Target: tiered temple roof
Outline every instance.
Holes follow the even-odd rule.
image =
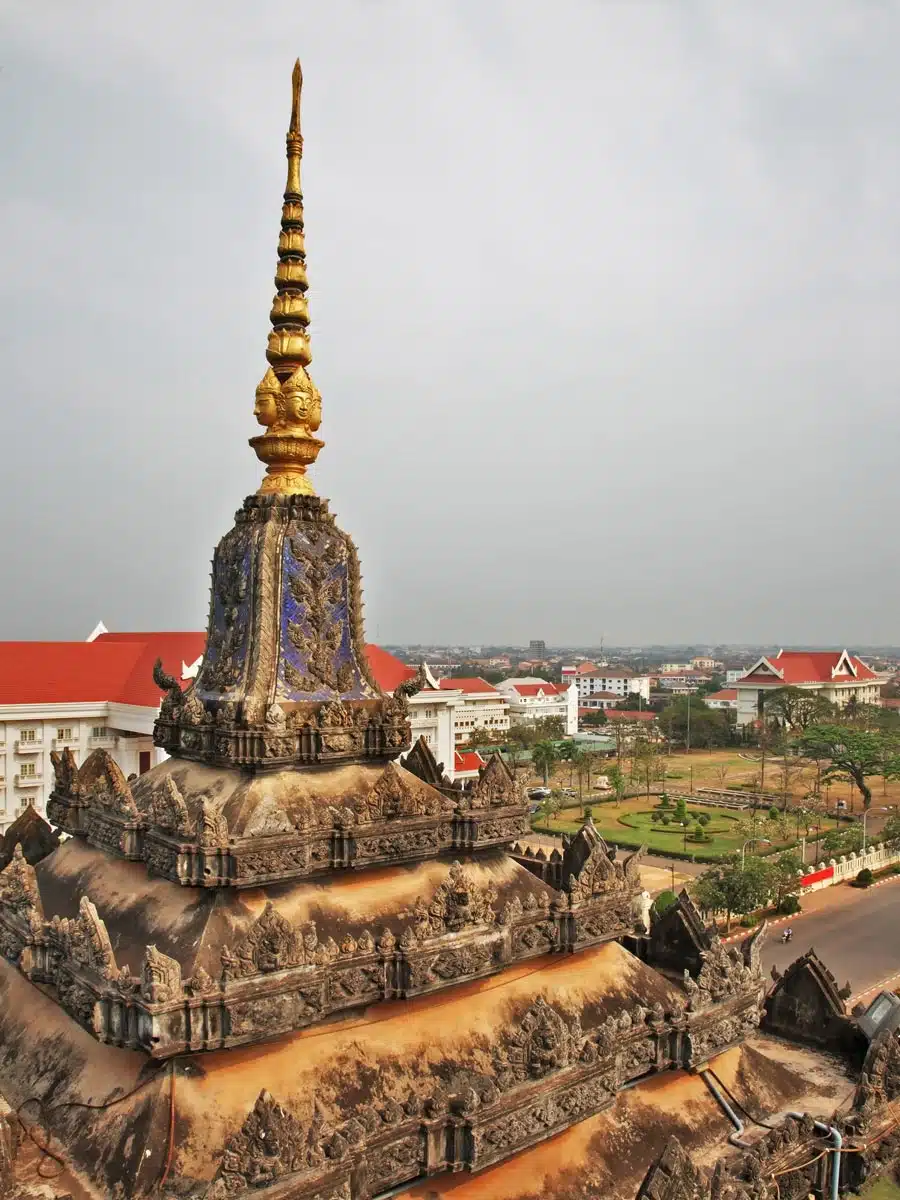
[[[360,570],[355,547],[314,492],[306,471],[320,452],[321,396],[312,381],[300,161],[300,64],[295,68],[272,328],[254,413],[265,431],[251,442],[267,471],[258,493],[246,500],[214,556],[207,649],[196,681],[185,689],[158,664],[153,676],[163,695],[154,738],[170,757],[142,777],[128,781],[104,750],[78,765],[69,751],[53,756],[57,779],[48,814],[65,841],[32,816],[17,827],[0,881],[0,1093],[51,1141],[56,1158],[95,1195],[356,1200],[390,1194],[432,1195],[431,1182],[461,1196],[611,1195],[616,1153],[595,1154],[596,1140],[632,1137],[615,1184],[633,1188],[673,1130],[708,1149],[724,1118],[693,1072],[745,1050],[762,1017],[765,989],[756,936],[728,949],[684,896],[650,937],[640,924],[640,854],[619,860],[588,821],[556,854],[510,850],[528,831],[528,806],[513,772],[495,755],[468,787],[450,786],[423,741],[410,753],[408,697],[423,681],[407,678],[386,695],[371,676],[364,651]],[[773,1084],[766,1102],[782,1106],[807,1088],[801,1073]],[[565,1145],[572,1188],[547,1183]],[[460,1170],[493,1183],[449,1183]],[[659,1170],[685,1163],[675,1147]]]

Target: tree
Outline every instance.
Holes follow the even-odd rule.
[[[532,748],[532,762],[535,768],[542,773],[544,786],[548,784],[549,776],[559,759],[559,753],[554,743],[548,739],[536,743]]]
[[[782,798],[782,810],[786,812],[789,798],[795,785],[801,782],[807,769],[806,763],[798,757],[784,753],[777,765],[777,772]]]
[[[680,696],[673,698],[671,702],[660,714],[659,720],[669,739],[687,745],[688,722],[690,718],[690,745],[695,748],[707,748],[728,745],[730,740],[730,727],[724,711],[711,709],[701,700],[694,697]]]
[[[900,755],[897,742],[891,735],[841,724],[817,724],[809,727],[802,740],[803,748],[809,750],[811,757],[818,755],[830,761],[822,772],[823,779],[838,778],[850,779],[862,796],[864,809],[868,810],[872,802],[872,793],[867,781],[872,776],[882,774],[887,778],[895,778],[900,772]]]
[[[842,829],[834,829],[827,832],[820,842],[822,852],[831,856],[858,852],[862,845],[862,831],[860,826],[853,825]]]
[[[732,859],[724,863],[716,864],[695,880],[690,891],[703,911],[726,914],[726,932],[734,915],[744,915],[764,906],[771,892],[771,873],[765,860],[747,856],[741,869],[740,859]]]
[[[589,710],[580,718],[582,725],[590,727],[601,727],[607,723],[607,718],[605,712],[601,709]]]
[[[815,722],[825,720],[833,713],[833,707],[823,696],[791,685],[775,689],[766,696],[764,704],[765,715],[783,727],[793,732],[802,732]]]
[[[618,766],[614,765],[605,769],[605,773],[608,781],[616,796],[616,804],[620,803],[624,792],[625,784],[624,775]]]
[[[650,788],[652,784],[665,777],[665,762],[660,753],[658,744],[650,741],[644,737],[637,737],[634,741],[632,751],[632,778],[636,778],[645,789],[648,800],[650,796]]]
[[[767,861],[769,868],[772,891],[772,896],[775,907],[780,910],[785,906],[788,898],[799,894],[800,888],[800,882],[803,872],[799,854],[793,851],[786,851]]]
[[[564,722],[561,717],[541,717],[532,722],[535,740],[560,739],[565,736]]]
[[[714,774],[718,782],[721,789],[725,789],[726,782],[730,769],[730,764],[726,761],[715,763],[714,770]]]
[[[886,844],[893,847],[900,844],[900,814],[894,812],[887,820],[881,834],[881,840]]]
[[[680,824],[685,825],[688,820],[688,812],[686,802],[684,796],[678,796],[676,800],[674,816],[675,821]]]
[[[548,827],[551,820],[559,811],[562,803],[562,797],[558,791],[553,790],[550,795],[542,798],[538,810],[538,814],[545,828]]]

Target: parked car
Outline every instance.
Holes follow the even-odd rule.
[[[549,797],[551,794],[551,789],[548,787],[536,787],[529,790],[528,796],[533,799],[541,799]]]
[[[560,792],[564,795],[573,797],[577,795],[577,791],[573,788],[563,788]]]

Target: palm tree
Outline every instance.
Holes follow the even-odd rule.
[[[554,743],[548,739],[535,743],[532,749],[532,762],[536,769],[542,772],[544,785],[547,786],[549,779],[549,775],[559,759],[559,753]]]

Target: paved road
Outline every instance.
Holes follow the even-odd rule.
[[[773,964],[781,970],[812,946],[837,979],[840,987],[848,980],[855,996],[900,971],[900,879],[866,890],[837,887],[812,894],[803,901],[807,911],[791,921],[794,937],[789,945],[780,942],[783,925],[772,929],[762,952],[762,959],[767,972]]]

